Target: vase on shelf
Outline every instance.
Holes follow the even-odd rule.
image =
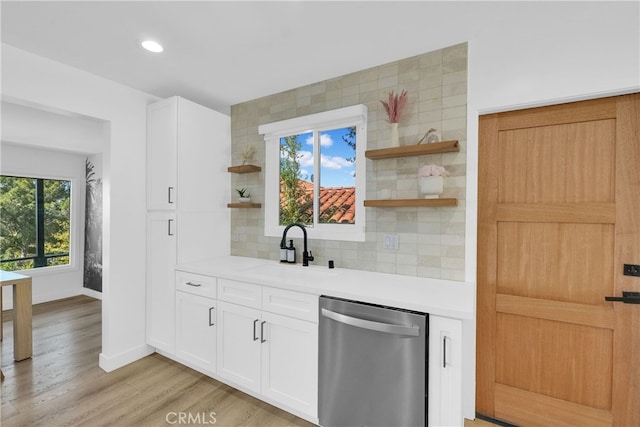
[[[400,146],[399,141],[398,124],[397,122],[395,123],[390,123],[391,125],[391,147],[398,147]]]
[[[442,176],[424,176],[419,178],[419,183],[420,191],[424,196],[425,199],[434,199],[438,198],[443,191],[443,187],[444,179]]]

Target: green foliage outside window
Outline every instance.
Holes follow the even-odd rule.
[[[311,224],[313,220],[309,213],[309,208],[312,204],[312,200],[304,188],[303,181],[299,178],[300,172],[299,152],[301,151],[301,144],[298,140],[298,136],[294,135],[281,138],[280,151],[280,195],[281,199],[280,208],[280,225],[286,225],[297,222],[305,224]]]
[[[57,265],[69,265],[71,181],[59,180],[0,176],[0,269],[10,271]]]

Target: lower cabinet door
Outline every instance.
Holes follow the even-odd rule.
[[[174,271],[176,259],[176,217],[174,213],[159,212],[147,213],[146,271],[146,288],[147,344],[174,355],[175,349],[175,290]]]
[[[429,425],[463,425],[462,406],[462,346],[462,320],[429,315],[429,369],[428,373],[429,391],[429,409],[428,413]]]
[[[317,417],[318,366],[318,325],[313,323],[266,312],[262,313],[263,330],[262,357],[262,394],[312,417]]]
[[[261,311],[251,308],[237,305],[222,301],[218,301],[217,326],[217,374],[221,377],[255,392],[260,392],[261,348],[261,332],[264,328]]]
[[[182,359],[201,369],[206,373],[216,374],[216,331],[217,327],[216,310],[217,301],[212,299],[179,291],[176,291],[176,355]]]

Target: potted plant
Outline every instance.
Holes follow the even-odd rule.
[[[432,164],[424,165],[418,169],[418,177],[420,190],[426,199],[439,198],[439,196],[443,191],[444,177],[449,176],[449,174],[444,167]]]
[[[239,196],[239,202],[243,203],[247,203],[250,202],[250,192],[249,194],[247,188],[242,188],[240,189],[236,189],[237,192]]]

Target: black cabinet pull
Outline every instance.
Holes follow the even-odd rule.
[[[216,308],[214,307],[210,307],[209,310],[209,326],[214,326],[214,322],[212,320],[212,311]]]
[[[259,338],[260,337],[256,336],[256,326],[258,321],[259,323],[259,319],[255,319],[253,322],[253,341],[257,341]]]
[[[622,291],[622,297],[609,296],[605,296],[605,301],[617,302],[621,302],[631,304],[640,304],[640,292],[626,291]]]
[[[264,326],[266,322],[267,321],[263,321],[262,320],[260,329],[261,339],[261,343],[267,342],[266,341],[266,339],[264,339]]]
[[[173,219],[169,219],[168,222],[168,234],[169,236],[173,236],[174,235],[172,231],[172,227]]]
[[[445,368],[447,367],[447,336],[443,336],[443,363],[442,367]]]
[[[174,203],[172,199],[172,190],[175,188],[173,187],[168,187],[168,202],[169,204],[173,204]]]

